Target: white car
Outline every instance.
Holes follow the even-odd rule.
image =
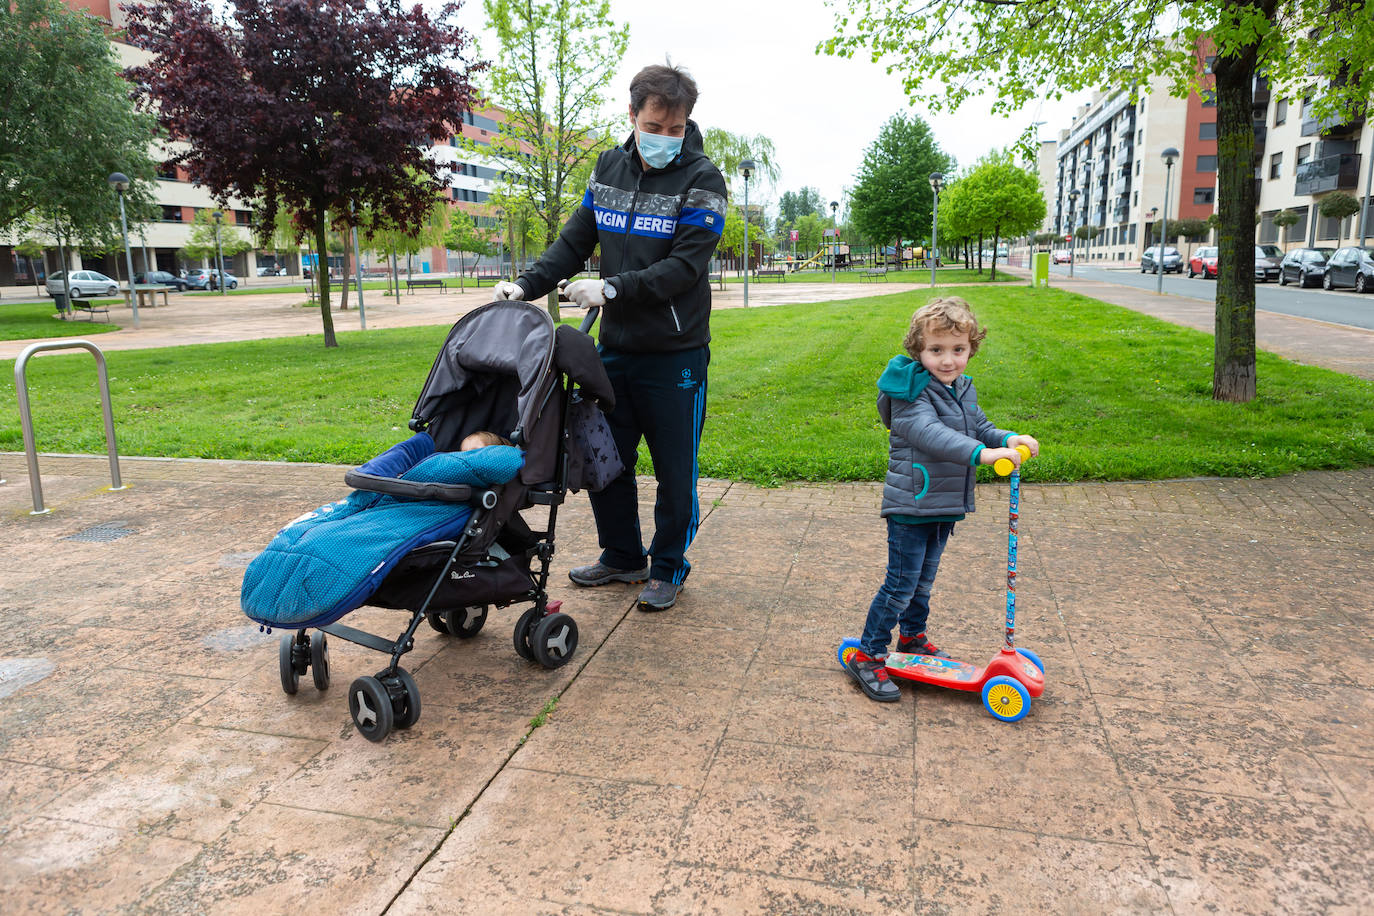
[[[100,296],[115,296],[118,292],[118,285],[116,281],[100,272],[85,270],[71,272],[70,283],[66,277],[67,271],[57,271],[48,276],[45,286],[49,296],[59,293],[67,295],[72,299]]]

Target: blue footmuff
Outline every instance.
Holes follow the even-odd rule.
[[[391,569],[414,548],[436,541],[457,538],[473,511],[469,503],[440,499],[416,499],[356,490],[343,500],[321,507],[289,523],[247,567],[241,591],[241,606],[246,616],[265,626],[297,629],[326,626],[365,603]],[[519,473],[524,461],[520,448],[498,445],[462,452],[438,452],[429,434],[419,433],[356,469],[359,473],[378,480],[402,480],[417,484],[490,487],[508,483]]]

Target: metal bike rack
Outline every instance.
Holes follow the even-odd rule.
[[[15,364],[15,383],[34,508],[30,515],[44,514],[50,511],[44,507],[35,440],[26,379],[26,364],[31,357],[39,352],[68,349],[86,349],[93,355],[96,361],[112,483],[110,490],[121,490],[125,488],[121,483],[106,362],[102,351],[91,342],[80,339],[63,339],[54,341],[32,344],[22,351]]]

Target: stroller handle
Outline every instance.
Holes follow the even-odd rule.
[[[600,306],[593,306],[587,310],[586,314],[579,328],[582,333],[589,333],[597,320],[600,310]]]

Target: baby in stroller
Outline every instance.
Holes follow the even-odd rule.
[[[353,494],[287,524],[246,570],[241,594],[243,612],[266,628],[289,629],[278,644],[282,690],[293,695],[307,672],[321,691],[329,687],[328,635],[390,654],[390,664],[374,676],[358,677],[349,688],[349,709],[356,727],[368,739],[381,742],[393,728],[410,728],[420,717],[420,697],[414,679],[400,664],[422,619],[439,633],[470,639],[482,629],[490,609],[531,602],[513,627],[516,653],[551,669],[567,663],[577,647],[577,625],[546,592],[558,507],[568,493],[606,476],[568,445],[581,439],[569,426],[613,409],[613,393],[588,332],[597,315],[592,311],[579,329],[555,325],[547,313],[523,301],[496,301],[472,311],[454,324],[432,366],[408,425],[416,434],[344,476]],[[409,626],[393,641],[337,622],[362,604],[411,611]],[[549,507],[546,528],[534,531],[519,513],[535,504]]]

